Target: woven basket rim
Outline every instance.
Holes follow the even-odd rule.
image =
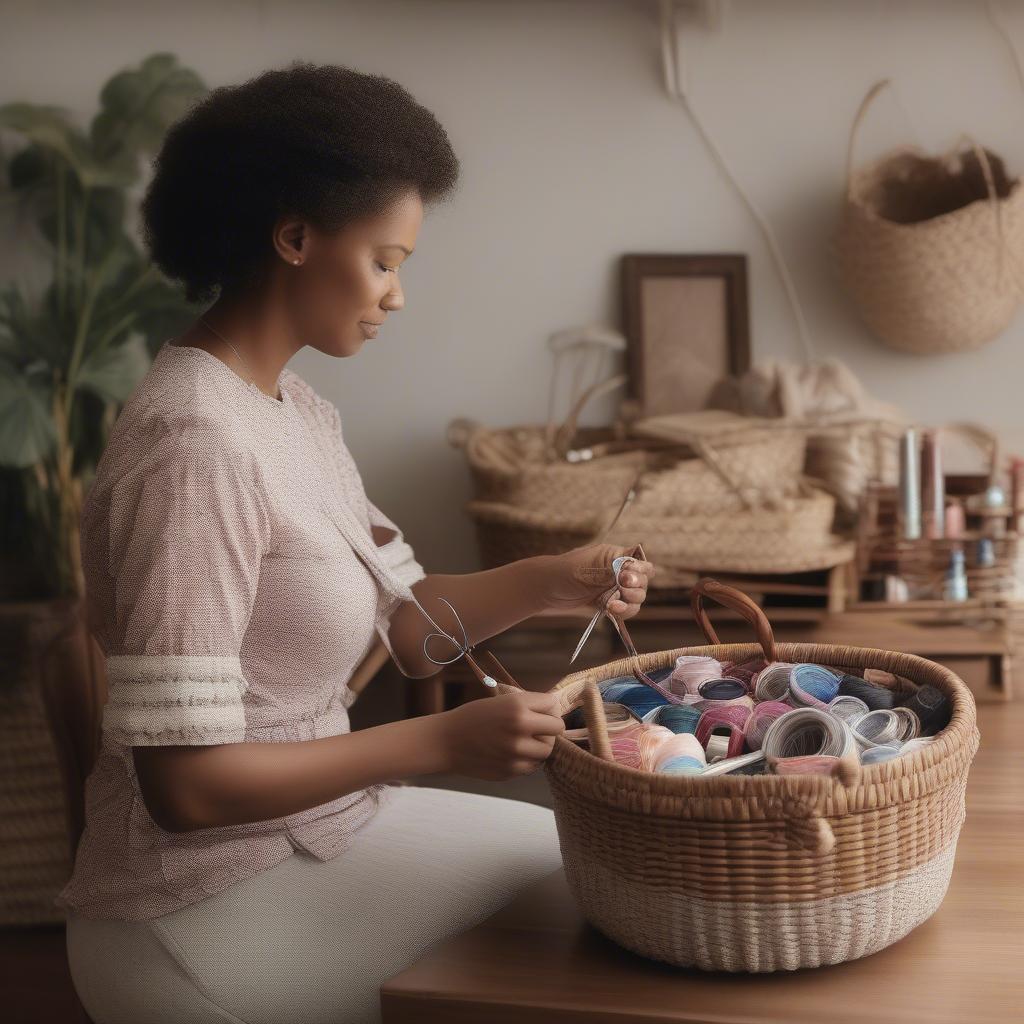
[[[561,736],[556,737],[554,754],[545,769],[554,771],[560,762],[590,776],[587,797],[608,804],[616,792],[651,801],[650,813],[658,815],[658,797],[729,801],[731,812],[724,817],[735,818],[735,808],[746,800],[755,805],[771,799],[811,799],[844,808],[850,801],[849,794],[871,790],[872,809],[916,798],[920,793],[903,793],[903,780],[960,761],[966,751],[971,759],[978,739],[975,701],[967,684],[946,667],[918,656],[880,649],[829,644],[776,643],[779,659],[858,667],[876,667],[915,681],[913,669],[920,667],[925,673],[941,679],[953,705],[951,723],[937,735],[939,740],[903,757],[861,767],[857,784],[847,787],[834,777],[810,775],[697,776],[660,774],[605,761]],[[741,662],[764,656],[761,647],[755,643],[684,647],[639,655],[639,666],[645,671],[665,667],[681,655],[702,655]],[[631,673],[633,662],[629,657],[567,675],[551,689],[555,693],[591,680],[595,681]],[[825,814],[848,812],[826,809]],[[575,704],[563,706],[563,715]],[[841,791],[841,800],[832,799]]]
[[[866,203],[861,195],[855,192],[844,199],[844,208],[847,213],[854,212],[873,226],[889,229],[894,234],[944,229],[969,210],[973,214],[980,211],[973,209],[980,204],[989,205],[991,200],[987,197],[980,197],[961,207],[920,221],[910,222],[895,221],[881,215],[872,207]],[[1002,209],[1024,197],[1021,180],[1016,179],[1008,195],[998,200]]]

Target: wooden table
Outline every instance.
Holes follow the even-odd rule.
[[[1024,733],[1024,701],[979,706],[980,748],[969,777],[967,811],[948,894],[935,915],[897,943],[869,957],[836,966],[764,975],[705,973],[658,964],[622,950],[584,922],[559,871],[482,924],[441,945],[381,988],[384,1024],[584,1024],[624,1024],[628,1022],[713,1022],[717,1024],[888,1024],[1003,1024],[1024,1019],[1024,763],[1021,756]]]

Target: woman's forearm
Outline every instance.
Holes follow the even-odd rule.
[[[133,748],[136,769],[146,806],[155,822],[166,830],[178,832],[265,820],[296,813],[378,783],[449,770],[442,715],[434,714],[320,739],[279,743],[237,743],[207,746],[138,746]]]
[[[553,570],[550,556],[535,556],[490,569],[466,574],[430,574],[412,586],[413,592],[424,609],[449,633],[461,641],[462,633],[449,608],[438,598],[443,597],[454,607],[467,633],[470,645],[481,642],[546,609],[548,588],[548,574]],[[434,629],[413,602],[403,602],[392,615],[388,637],[404,675],[417,678],[435,674],[439,667],[427,659],[423,652],[423,638]],[[430,642],[429,652],[440,659],[456,656],[456,649],[442,639]]]

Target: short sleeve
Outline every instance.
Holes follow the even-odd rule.
[[[242,697],[248,687],[238,658],[255,600],[262,559],[270,540],[270,518],[250,453],[233,450],[217,427],[192,426],[160,438],[137,482],[112,497],[110,571],[114,578],[114,643],[107,653],[108,701],[103,710],[103,730],[113,741],[126,745],[217,744],[244,741],[245,721]]]

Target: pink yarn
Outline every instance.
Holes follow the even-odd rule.
[[[765,733],[772,722],[777,718],[793,709],[790,705],[780,701],[765,701],[755,705],[744,726],[748,745],[751,750],[760,750]]]
[[[722,678],[723,673],[721,664],[715,659],[707,656],[681,656],[676,659],[675,667],[668,681],[669,688],[675,693],[680,695],[689,694],[697,694],[700,683],[710,679]]]
[[[807,755],[776,759],[771,763],[770,769],[773,773],[778,775],[831,774],[835,765],[839,762],[839,757],[827,755]]]
[[[706,750],[713,732],[717,728],[729,728],[729,740],[726,756],[732,758],[743,752],[745,744],[744,726],[750,715],[749,708],[741,705],[732,705],[722,706],[722,702],[718,702],[704,711],[698,721],[695,734],[702,747]]]

